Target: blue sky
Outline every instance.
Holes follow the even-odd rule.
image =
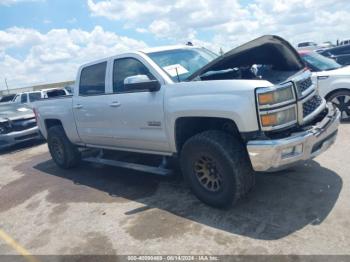
[[[11,87],[16,87],[74,79],[76,70],[80,64],[105,56],[113,55],[131,49],[139,49],[144,47],[183,43],[190,41],[218,52],[221,47],[226,51],[238,45],[264,34],[278,34],[294,44],[303,41],[336,41],[337,39],[350,38],[349,26],[350,22],[350,0],[333,0],[331,6],[328,0],[251,0],[247,1],[231,0],[179,0],[175,1],[159,0],[0,0],[0,90],[5,88],[2,79],[6,77]]]
[[[59,28],[63,28],[70,29],[79,28],[85,31],[91,31],[97,25],[102,26],[105,30],[117,33],[117,34],[131,37],[143,40],[150,45],[169,44],[168,39],[155,39],[151,34],[139,33],[131,28],[131,29],[124,28],[123,21],[115,21],[107,19],[104,17],[93,16],[89,10],[88,5],[86,0],[48,0],[44,1],[25,1],[9,5],[0,5],[0,29],[4,30],[4,29],[12,27],[34,28],[42,33],[46,33],[52,29]],[[207,37],[211,37],[209,33]]]

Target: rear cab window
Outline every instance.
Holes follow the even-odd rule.
[[[105,84],[106,72],[107,62],[102,62],[100,63],[84,67],[81,72],[80,76],[79,89],[79,95],[85,96],[94,95],[104,94],[105,92]]]

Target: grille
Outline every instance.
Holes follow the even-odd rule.
[[[312,85],[312,81],[310,77],[299,81],[296,83],[298,91],[299,94],[300,92],[300,94],[306,90]]]
[[[1,131],[0,133],[3,134],[7,134],[13,132],[23,131],[34,127],[37,125],[36,122],[35,117],[31,118],[24,119],[14,120],[4,123],[0,125]]]
[[[11,127],[12,125],[11,131],[13,131],[13,132],[26,130],[36,126],[36,123],[35,118],[28,118],[30,119],[25,119],[15,120],[11,122]]]
[[[322,98],[318,95],[316,95],[314,96],[303,104],[303,115],[304,119],[306,117],[316,110],[322,103]]]

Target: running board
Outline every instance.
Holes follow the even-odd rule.
[[[84,158],[83,160],[88,162],[107,165],[112,166],[130,169],[143,172],[150,173],[163,176],[171,176],[172,174],[172,170],[163,168],[161,167],[157,167],[139,164],[120,161],[114,160],[106,159],[95,157],[87,157],[89,158]]]

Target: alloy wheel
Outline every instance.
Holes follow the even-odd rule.
[[[340,110],[341,114],[341,119],[344,120],[349,119],[350,117],[350,95],[340,95],[335,97],[330,101]]]
[[[202,156],[195,162],[194,167],[194,171],[199,182],[201,186],[208,190],[212,192],[216,192],[220,190],[222,185],[222,178],[217,168],[216,162],[211,158],[207,156]]]

